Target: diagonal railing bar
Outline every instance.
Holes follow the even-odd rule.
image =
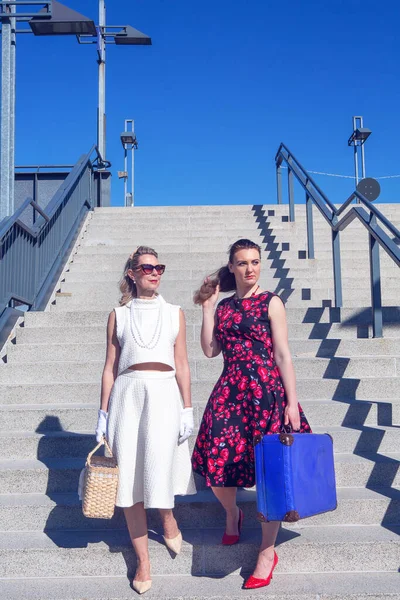
[[[381,280],[379,248],[382,248],[395,263],[400,267],[400,248],[390,236],[387,231],[396,239],[400,239],[400,231],[366,198],[356,190],[351,195],[339,208],[332,203],[306,170],[285,145],[281,143],[275,157],[277,176],[277,203],[282,204],[282,195],[281,176],[282,164],[285,163],[288,170],[289,221],[295,222],[295,207],[293,187],[293,175],[306,193],[307,238],[308,258],[314,258],[314,240],[312,206],[316,206],[330,227],[332,238],[332,259],[335,298],[335,306],[339,308],[343,307],[342,290],[340,239],[339,234],[355,219],[359,220],[368,232],[369,242],[369,260],[373,337],[383,337]],[[358,199],[358,205],[353,207],[345,213],[354,199]]]
[[[21,313],[15,310],[16,305],[26,305],[29,310],[41,310],[47,302],[56,281],[57,276],[64,263],[66,254],[78,231],[83,218],[95,205],[94,177],[95,163],[101,168],[104,164],[95,145],[89,152],[80,158],[57,191],[48,205],[43,209],[29,197],[12,216],[5,219],[0,223],[0,348],[3,345]],[[24,213],[31,205],[38,216],[33,226],[26,225],[22,219]]]

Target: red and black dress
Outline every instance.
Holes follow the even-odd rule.
[[[224,360],[224,369],[213,390],[205,409],[192,457],[192,463],[194,471],[204,476],[208,486],[223,487],[251,487],[255,485],[253,437],[259,434],[271,434],[280,432],[283,425],[284,410],[287,402],[280,374],[273,357],[270,323],[268,313],[269,303],[274,294],[267,291],[244,299],[238,299],[233,296],[222,300],[217,307],[215,335],[222,348]],[[300,432],[312,432],[299,404],[301,425]]]

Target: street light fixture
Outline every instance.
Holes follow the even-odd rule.
[[[371,134],[371,130],[366,128],[361,127],[354,130],[348,141],[349,146],[355,145],[358,141],[360,146],[361,145],[365,143],[365,142]]]
[[[14,213],[14,170],[15,116],[15,61],[16,33],[33,33],[38,36],[63,35],[76,35],[80,44],[96,44],[98,57],[98,86],[97,145],[105,166],[106,162],[105,78],[106,54],[106,44],[125,45],[152,45],[150,37],[128,25],[107,26],[105,0],[98,0],[99,10],[99,24],[97,28],[93,20],[65,6],[56,0],[9,0],[0,0],[0,16],[2,39],[1,128],[0,205],[0,220]],[[16,22],[28,22],[30,29],[16,30]]]
[[[50,17],[44,20],[42,15],[47,13],[46,7],[39,11],[38,15],[29,20],[29,24],[34,34],[38,36],[59,35],[78,35],[83,34],[96,36],[97,34],[95,23],[89,18],[73,10],[54,0],[52,0],[52,12]]]
[[[365,179],[365,161],[364,146],[365,142],[372,133],[370,129],[364,128],[363,123],[363,116],[353,116],[353,131],[348,141],[348,146],[353,146],[354,148],[355,183],[357,188],[359,181],[359,169],[358,150],[359,146],[361,150],[361,179]]]
[[[136,145],[136,149],[137,147],[137,141],[136,136],[133,132],[125,131],[120,135],[121,143],[125,149],[125,145]]]
[[[128,25],[128,26],[123,27],[121,31],[115,34],[114,40],[116,45],[151,45],[151,38],[134,28]]]

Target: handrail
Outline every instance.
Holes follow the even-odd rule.
[[[4,219],[0,224],[0,348],[2,347],[21,312],[15,310],[15,304],[25,304],[31,310],[41,310],[47,303],[59,273],[63,267],[67,251],[74,239],[85,214],[94,207],[95,196],[94,185],[94,169],[102,169],[109,164],[103,161],[96,146],[93,146],[88,153],[80,158],[65,179],[47,206],[43,209],[29,197],[13,215]],[[32,227],[21,220],[24,212],[30,205],[39,216]]]
[[[289,220],[295,222],[295,208],[293,188],[293,174],[306,192],[307,245],[309,258],[314,258],[314,242],[312,206],[316,206],[324,217],[331,229],[332,238],[333,270],[335,297],[335,307],[341,307],[343,303],[342,293],[341,259],[339,233],[343,230],[356,218],[360,221],[367,230],[369,235],[370,278],[372,315],[373,319],[373,337],[382,337],[383,333],[380,264],[379,250],[381,246],[394,262],[400,267],[400,248],[382,228],[382,224],[395,237],[400,239],[400,231],[366,198],[356,189],[345,202],[338,208],[331,202],[302,165],[294,156],[285,144],[281,143],[276,154],[275,159],[277,174],[277,203],[282,204],[281,169],[285,161],[288,171]],[[352,207],[339,221],[339,218],[350,205],[355,198],[360,204]]]
[[[286,157],[282,154],[282,150],[285,150],[293,161],[295,162],[298,167],[312,184],[312,185],[318,192],[333,212],[337,209],[335,207],[330,201],[312,177],[290,151],[284,143],[281,143],[275,158],[276,163],[278,161],[278,157],[281,156],[287,162]]]

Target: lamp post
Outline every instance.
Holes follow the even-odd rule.
[[[355,183],[357,188],[359,181],[359,165],[358,146],[361,150],[361,179],[365,179],[365,161],[364,144],[365,142],[371,134],[371,130],[363,127],[363,116],[353,116],[353,131],[348,141],[348,146],[353,146],[354,148]]]
[[[97,144],[101,157],[105,162],[106,156],[105,79],[106,55],[106,45],[111,43],[117,45],[151,45],[151,38],[130,26],[107,26],[105,0],[99,0],[99,24],[97,28],[93,20],[67,7],[55,0],[42,1],[28,0],[14,0],[6,1],[0,0],[0,21],[2,25],[2,76],[1,103],[2,107],[1,122],[0,208],[0,220],[14,213],[14,183],[15,95],[15,33],[33,33],[38,36],[61,35],[75,35],[81,44],[96,44],[98,57],[98,98],[97,121]],[[16,30],[16,22],[28,22],[30,29]],[[37,12],[33,12],[33,6],[42,8]]]
[[[134,120],[128,119],[125,122],[124,132],[120,135],[121,142],[124,149],[124,206],[134,206],[134,151],[138,148],[138,144],[135,132],[134,131]],[[131,150],[131,191],[129,194],[127,190],[128,182],[128,150]]]

